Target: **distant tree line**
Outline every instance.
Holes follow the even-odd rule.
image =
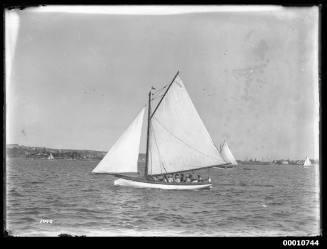
[[[15,146],[7,146],[6,151],[6,156],[10,158],[18,157],[34,159],[47,159],[51,155],[56,159],[72,159],[76,160],[89,159],[102,159],[106,152],[97,151],[85,150],[73,150],[51,149],[43,147],[32,147],[17,145]]]

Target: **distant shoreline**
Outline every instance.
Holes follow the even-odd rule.
[[[42,147],[34,147],[14,144],[12,145],[6,145],[6,153],[7,157],[12,158],[17,158],[17,157],[21,158],[36,159],[49,159],[49,157],[55,159],[59,159],[82,160],[99,160],[103,158],[106,152],[102,151],[84,150],[66,149],[57,149]]]
[[[52,157],[55,161],[56,159],[75,160],[83,160],[87,161],[92,160],[100,160],[106,155],[106,151],[87,150],[67,149],[57,149],[42,147],[37,147],[27,146],[16,144],[6,144],[6,156],[9,158],[16,158],[39,159],[48,159]],[[247,160],[237,160],[238,164],[243,165],[270,165],[274,164],[279,165],[303,165],[304,160],[291,160],[280,159],[276,160],[269,161]],[[139,162],[145,162],[145,154],[140,152],[139,157]],[[320,161],[311,159],[312,164],[318,164]]]

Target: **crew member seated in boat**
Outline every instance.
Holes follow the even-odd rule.
[[[198,182],[202,182],[202,179],[200,175],[198,175],[198,180],[197,178]]]
[[[191,181],[193,182],[191,183],[198,183],[198,180],[196,179]]]
[[[162,175],[160,177],[160,182],[167,182],[166,176]]]
[[[157,177],[153,176],[152,180],[153,178],[153,181],[156,181],[154,182],[158,181]]]
[[[183,173],[181,173],[180,178],[180,182],[185,182],[185,178]]]
[[[191,182],[191,179],[189,173],[186,177],[186,182]]]
[[[193,172],[190,176],[191,182],[193,182],[194,180],[198,180],[197,179],[193,174]]]
[[[168,182],[171,183],[173,182],[173,178],[170,174],[168,177]]]
[[[180,183],[180,178],[179,174],[176,174],[174,179],[176,183]]]

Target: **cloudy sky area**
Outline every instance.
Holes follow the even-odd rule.
[[[271,159],[280,158],[303,159],[307,156],[318,159],[318,88],[317,65],[317,38],[318,10],[314,8],[290,8],[271,11],[260,11],[224,12],[165,15],[131,15],[48,13],[38,12],[31,9],[17,11],[20,23],[12,62],[10,82],[7,82],[7,143],[16,143],[31,146],[44,146],[54,148],[108,150],[147,101],[147,94],[151,86],[158,86],[169,83],[178,70],[183,81],[198,111],[215,143],[219,144],[225,139],[237,159],[257,158]],[[142,142],[142,152],[146,143]]]

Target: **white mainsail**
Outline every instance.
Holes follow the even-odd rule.
[[[235,159],[229,148],[228,144],[225,141],[224,143],[221,147],[221,155],[223,158],[227,163],[231,163],[233,165],[237,165],[237,161]]]
[[[164,173],[170,173],[195,169],[205,168],[210,166],[226,164],[214,144],[207,130],[193,104],[189,96],[181,79],[177,76],[159,105],[151,120],[149,147],[149,159],[148,174],[152,175]]]
[[[311,162],[309,158],[307,156],[303,165],[304,166],[311,166]]]
[[[137,163],[138,159],[142,127],[144,115],[145,107],[144,107],[137,116],[116,142],[105,156],[93,170],[92,173],[137,173]]]

